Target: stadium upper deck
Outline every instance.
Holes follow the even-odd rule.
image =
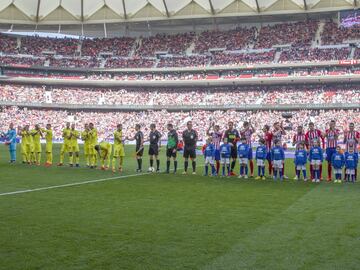
[[[78,39],[68,38],[62,39],[38,37],[17,37],[6,35],[0,35],[0,64],[4,66],[39,66],[59,68],[150,68],[217,67],[275,63],[315,62],[359,59],[360,51],[356,45],[360,40],[360,27],[356,26],[348,28],[340,27],[337,22],[330,19],[321,21],[313,20],[294,22],[265,24],[254,26],[249,25],[229,30],[205,31],[198,33],[189,32],[171,35],[159,34],[149,37],[132,38],[128,37],[120,37],[104,39]]]

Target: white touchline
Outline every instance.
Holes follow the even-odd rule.
[[[17,194],[28,193],[38,191],[54,189],[81,185],[107,181],[111,180],[120,179],[138,176],[147,175],[152,173],[142,173],[140,174],[136,174],[126,175],[114,177],[98,179],[85,181],[72,183],[65,184],[52,186],[43,187],[30,189],[25,190],[21,190],[10,192],[0,193],[0,196],[16,195]],[[197,167],[202,167],[205,165],[200,165]],[[178,170],[183,170],[183,168],[178,168]]]
[[[43,187],[30,189],[24,190],[14,191],[12,192],[0,193],[0,196],[14,195],[23,193],[27,193],[32,192],[45,190],[54,189],[66,187],[76,186],[81,185],[94,183],[98,182],[102,182],[111,180],[120,179],[138,176],[150,174],[148,173],[144,173],[140,174],[136,174],[120,176],[107,178],[98,179],[85,181],[72,183],[65,184],[52,186]]]

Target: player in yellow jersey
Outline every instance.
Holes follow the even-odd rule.
[[[73,167],[74,162],[76,165],[76,167],[79,167],[79,149],[78,140],[80,137],[80,132],[76,130],[75,129],[75,125],[74,122],[71,126],[70,141],[70,150],[69,154],[70,158],[70,166]]]
[[[31,154],[27,152],[27,148],[28,140],[26,128],[24,127],[19,126],[18,129],[18,135],[21,136],[21,149],[22,159],[22,163],[30,163],[29,154]]]
[[[28,158],[28,164],[30,164],[35,161],[34,149],[33,138],[33,137],[30,131],[30,127],[29,125],[25,125],[25,129],[26,145],[26,151]]]
[[[112,146],[109,142],[103,141],[99,144],[94,146],[94,149],[98,154],[100,158],[101,166],[101,170],[108,170],[110,165],[110,160],[112,152]]]
[[[53,158],[52,153],[52,147],[53,141],[52,143],[53,137],[53,132],[51,126],[51,124],[47,124],[46,127],[46,129],[41,129],[42,133],[45,134],[46,146],[46,151],[45,149],[46,157],[46,161],[45,166],[48,167],[52,165]]]
[[[95,168],[97,165],[97,160],[95,146],[98,145],[98,133],[93,123],[90,123],[89,125],[89,129],[88,133],[89,137],[89,148],[90,164],[90,168]]]
[[[116,166],[117,160],[119,157],[119,172],[122,172],[123,162],[125,155],[123,139],[122,124],[118,124],[117,126],[117,130],[114,133],[114,152],[112,162],[112,171],[115,172],[116,170]]]
[[[86,124],[85,123],[84,130],[81,134],[81,139],[82,139],[84,143],[83,145],[84,149],[84,154],[87,168],[88,167],[90,167],[89,149],[89,137],[88,133],[89,129],[88,124]]]
[[[33,139],[33,163],[34,163],[39,166],[41,162],[41,151],[42,153],[41,145],[41,141],[40,141],[43,135],[40,126],[37,124],[36,124],[34,129],[30,131],[30,133]]]
[[[69,153],[70,151],[71,142],[70,144],[71,134],[70,124],[71,123],[67,122],[65,127],[62,132],[63,143],[60,152],[60,161],[58,165],[58,166],[62,166],[63,165],[64,157],[65,153]]]

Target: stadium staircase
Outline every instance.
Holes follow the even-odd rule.
[[[45,68],[46,67],[49,67],[50,65],[50,59],[46,59],[44,63]]]
[[[82,46],[82,42],[79,42],[76,50],[76,55],[80,56],[81,58]]]
[[[274,63],[278,63],[282,52],[282,50],[277,50],[279,51],[276,51],[274,58]]]
[[[140,48],[141,44],[141,38],[138,37],[135,41],[133,46],[129,54],[129,57],[133,57],[135,54],[137,48]]]
[[[156,68],[157,67],[160,61],[160,59],[158,58],[156,58],[155,64],[151,67]]]
[[[314,48],[318,46],[319,45],[321,45],[321,35],[324,29],[325,23],[324,21],[320,21],[319,24],[318,28],[315,35],[315,38],[312,44],[312,48]]]
[[[355,49],[357,48],[353,47],[352,46],[351,51],[349,55],[348,59],[354,59]]]
[[[20,49],[21,47],[21,37],[17,37],[17,48]]]
[[[99,66],[101,68],[105,68],[105,63],[106,65],[107,58],[102,58],[100,63]]]
[[[195,41],[193,41],[190,45],[186,50],[186,52],[185,50],[186,55],[191,55],[193,52],[195,48]]]

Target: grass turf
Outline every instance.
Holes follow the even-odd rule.
[[[236,178],[212,178],[200,176],[203,168],[199,167],[197,176],[155,174],[110,180],[105,182],[5,196],[0,196],[0,269],[358,269],[360,245],[359,185],[347,184],[338,185],[325,183],[317,184],[298,182],[291,180],[281,183],[270,181],[240,180]],[[56,167],[48,168],[7,163],[8,153],[3,146],[0,150],[0,193],[113,177],[114,173],[82,168]],[[134,174],[136,162],[130,155],[134,148],[128,147],[124,176]],[[293,178],[292,161],[287,160],[287,174]],[[146,156],[143,164],[147,169],[148,163]],[[58,145],[53,151],[58,154]],[[162,158],[162,167],[166,164]],[[54,160],[59,160],[56,154]]]

